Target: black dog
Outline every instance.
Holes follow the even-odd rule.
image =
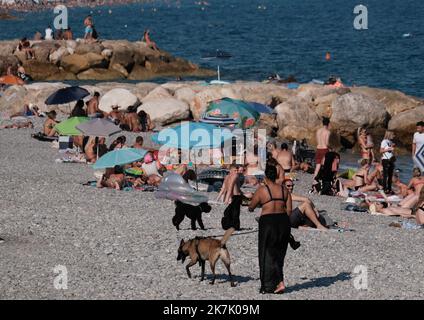
[[[191,221],[191,229],[196,231],[196,221],[198,222],[199,226],[202,230],[205,230],[201,216],[203,212],[208,213],[212,210],[211,206],[207,203],[202,203],[197,206],[195,206],[178,201],[175,201],[176,208],[175,209],[175,215],[172,219],[172,222],[176,229],[180,231],[179,226],[186,215]]]

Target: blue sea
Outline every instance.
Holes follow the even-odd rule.
[[[199,1],[189,0],[149,1],[143,4],[90,8],[69,8],[69,22],[76,36],[83,37],[82,19],[89,13],[93,14],[97,30],[102,38],[136,40],[141,38],[145,27],[150,29],[152,38],[162,48],[176,55],[189,59],[206,67],[216,68],[219,63],[224,80],[263,80],[273,73],[278,73],[282,78],[292,74],[301,82],[307,82],[313,79],[326,80],[329,75],[338,75],[348,84],[373,86],[400,90],[412,95],[424,97],[424,82],[422,77],[424,58],[424,0],[393,0],[389,1],[373,0],[260,0],[215,0]],[[21,19],[13,21],[0,21],[0,39],[15,39],[21,37],[32,37],[37,30],[43,33],[48,24],[53,24],[54,12],[50,11],[18,14]],[[356,30],[353,26],[355,6],[361,4],[368,8],[368,30]],[[226,60],[202,60],[202,51],[224,50],[232,54],[233,58]],[[327,51],[331,53],[332,60],[327,62],[324,57]]]

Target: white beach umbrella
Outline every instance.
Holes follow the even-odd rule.
[[[109,91],[101,97],[99,105],[100,110],[107,112],[111,112],[112,106],[117,105],[120,110],[125,110],[130,106],[136,105],[136,106],[140,103],[138,98],[128,90],[120,88],[116,88]]]

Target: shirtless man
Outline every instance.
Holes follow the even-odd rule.
[[[330,119],[324,117],[322,121],[323,127],[317,130],[316,137],[317,141],[316,162],[316,168],[314,174],[314,184],[318,182],[315,179],[319,172],[321,168],[322,162],[324,159],[326,154],[329,150],[329,145],[330,133],[331,133],[329,129]]]
[[[47,115],[48,117],[43,126],[43,132],[45,136],[52,137],[56,135],[56,131],[54,128],[57,123],[58,125],[58,121],[56,121],[56,118],[57,114],[55,110],[51,110],[53,111],[47,113]]]
[[[218,196],[217,201],[221,201],[221,199],[228,205],[224,212],[224,216],[221,221],[223,229],[226,230],[223,239],[222,243],[226,243],[226,242],[236,230],[240,230],[240,209],[242,202],[242,194],[240,188],[240,172],[238,167],[235,163],[230,166],[230,172],[226,177],[222,188]]]
[[[288,178],[284,183],[285,187],[286,187],[291,195],[292,201],[302,203],[298,207],[294,208],[289,216],[290,222],[292,228],[305,227],[303,226],[312,227],[316,227],[318,230],[325,231],[329,230],[322,224],[324,222],[319,213],[310,199],[293,193],[294,186],[294,182]]]
[[[98,118],[101,113],[100,109],[99,108],[99,99],[100,95],[99,92],[95,92],[93,96],[93,98],[91,98],[87,104],[87,113],[88,117],[93,118]]]
[[[119,106],[115,105],[113,107],[112,105],[112,110],[108,115],[109,118],[117,125],[118,125],[122,122],[123,114],[119,110]]]
[[[131,106],[127,108],[126,120],[128,124],[129,128],[129,130],[132,132],[140,132],[141,130],[140,125],[139,118],[136,112],[136,108],[135,108]]]
[[[138,138],[137,136],[134,144],[133,147],[135,149],[142,149],[143,147],[144,140],[142,136],[138,136]]]
[[[278,154],[276,159],[277,161],[283,169],[285,173],[291,173],[295,166],[295,162],[294,157],[292,152],[287,149],[289,149],[287,144],[283,143],[281,146],[281,150]]]
[[[109,188],[113,188],[117,190],[121,190],[124,184],[125,180],[125,175],[124,175],[122,167],[118,166],[114,166],[114,172],[108,176],[106,174],[102,176],[102,177],[97,183],[97,187],[100,188],[105,187]]]
[[[96,147],[95,142],[95,137],[90,137],[89,141],[88,142],[85,147],[84,151],[87,162],[88,163],[95,163],[97,159],[95,148]]]

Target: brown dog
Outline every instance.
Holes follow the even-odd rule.
[[[201,269],[201,281],[204,281],[205,267],[205,263],[208,259],[213,274],[213,278],[210,284],[214,285],[216,276],[215,269],[216,262],[220,259],[222,260],[228,271],[230,279],[231,285],[233,287],[235,286],[230,269],[230,256],[225,244],[220,240],[214,239],[210,237],[206,238],[200,237],[186,241],[182,240],[179,246],[177,260],[182,260],[182,264],[189,255],[191,260],[186,267],[186,270],[189,278],[191,278],[191,273],[189,268],[199,262]]]

